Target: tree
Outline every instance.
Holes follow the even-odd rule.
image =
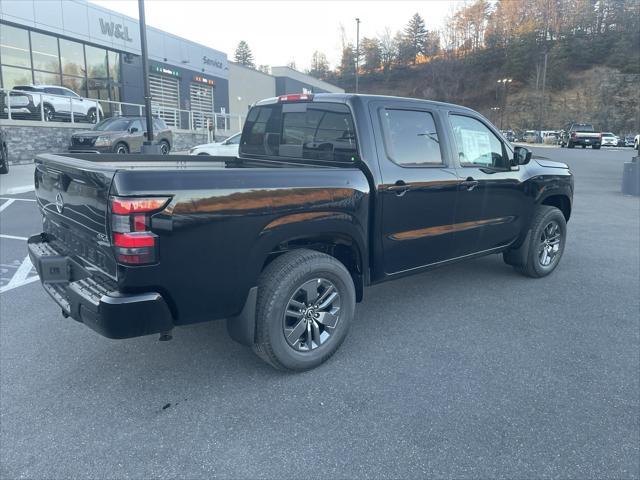
[[[416,12],[409,21],[404,31],[405,42],[407,50],[407,54],[411,60],[411,64],[415,64],[417,55],[423,53],[424,42],[427,37],[427,32],[423,18]]]
[[[317,78],[324,79],[326,78],[329,71],[329,64],[325,54],[319,51],[315,51],[312,56],[311,67],[308,74]]]
[[[246,41],[241,40],[236,48],[234,57],[236,62],[240,64],[248,67],[255,68],[254,60],[253,55]]]
[[[432,57],[440,52],[440,36],[439,32],[435,31],[431,31],[427,33],[427,34],[422,47],[422,53],[428,57]]]
[[[386,73],[395,61],[397,54],[397,46],[395,41],[391,34],[391,30],[387,27],[383,33],[379,38],[380,54],[382,67],[384,72]]]
[[[396,64],[401,65],[407,65],[410,63],[415,64],[415,57],[414,53],[415,51],[410,44],[406,36],[401,32],[397,32],[394,38],[394,42],[396,47],[396,53],[395,60]]]
[[[292,60],[288,62],[286,66],[289,68],[294,69],[292,70],[297,70],[297,68],[295,60]]]
[[[363,68],[368,73],[372,73],[379,69],[381,64],[381,54],[380,43],[378,39],[364,37],[361,43],[361,52],[363,59]]]
[[[349,42],[343,49],[340,65],[339,69],[342,77],[345,78],[354,77],[355,75],[356,58],[355,49],[353,45]]]
[[[265,64],[262,64],[257,67],[257,70],[263,73],[270,74],[270,66]]]

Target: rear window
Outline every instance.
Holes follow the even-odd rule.
[[[268,105],[254,107],[249,113],[243,131],[240,152],[245,154],[348,163],[354,161],[357,153],[356,140],[353,121],[349,108],[344,104],[317,102],[319,103],[291,103]]]
[[[572,129],[573,131],[580,132],[594,132],[594,128],[593,125],[589,124],[575,124]]]

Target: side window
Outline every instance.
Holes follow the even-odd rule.
[[[357,146],[353,121],[349,108],[342,104],[319,102],[317,103],[292,103],[258,106],[251,109],[244,126],[240,149],[242,153],[312,160],[343,162],[353,162],[357,151]]]
[[[241,135],[239,134],[237,134],[228,139],[228,144],[233,145],[238,145],[240,142]]]
[[[383,109],[381,114],[384,136],[384,140],[387,156],[395,163],[402,166],[421,166],[442,165],[443,163],[439,140],[433,116],[428,112],[422,111],[391,109]]]
[[[128,127],[129,129],[134,128],[138,129],[136,133],[141,133],[142,131],[142,123],[140,120],[136,119],[131,122]]]
[[[459,115],[450,115],[451,123],[457,148],[459,160],[462,166],[475,166],[496,168],[503,169],[508,167],[508,162],[503,154],[503,147],[502,143],[491,130],[478,120],[470,117]]]
[[[163,130],[167,129],[166,125],[162,119],[158,118],[154,118],[153,121],[154,129],[157,130]]]

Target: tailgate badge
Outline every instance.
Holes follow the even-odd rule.
[[[56,209],[60,215],[61,214],[62,214],[64,207],[64,201],[62,196],[59,192],[56,196],[56,202],[55,200]]]

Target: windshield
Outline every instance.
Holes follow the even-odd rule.
[[[594,132],[594,130],[593,125],[589,124],[577,124],[573,126],[573,131],[580,132]]]
[[[130,119],[114,118],[109,118],[97,124],[94,128],[94,130],[99,131],[124,131],[128,129],[129,124],[131,120]]]

